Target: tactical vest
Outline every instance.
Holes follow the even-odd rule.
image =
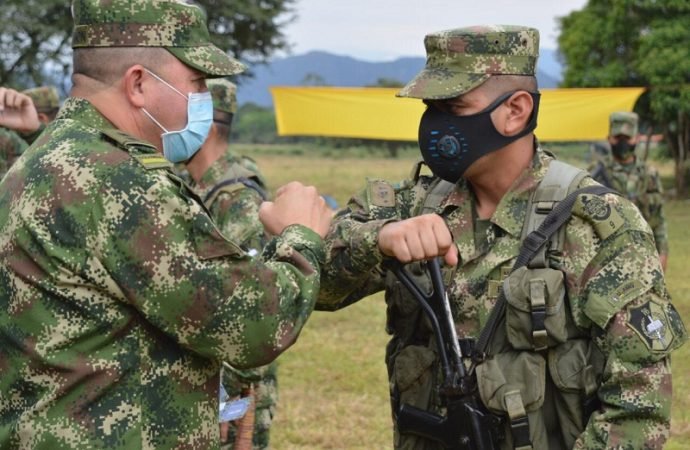
[[[506,301],[506,311],[490,344],[490,357],[476,367],[478,389],[482,403],[491,411],[506,418],[506,440],[501,447],[507,449],[570,449],[583,430],[596,404],[597,377],[603,372],[604,358],[592,344],[590,337],[574,325],[569,310],[563,272],[553,267],[552,259],[560,255],[564,241],[565,227],[561,226],[529,264],[506,277],[502,283]],[[435,344],[428,321],[417,303],[391,273],[386,278],[387,330],[393,336],[387,347],[386,360],[390,380],[392,405],[394,413],[404,403],[436,413],[443,414],[437,390],[441,377]],[[546,175],[530,198],[522,234],[523,238],[536,229],[559,202],[578,186],[587,173],[558,161],[552,161]],[[419,214],[432,212],[454,188],[453,184],[436,179],[429,189]],[[439,445],[411,435],[400,435],[396,429],[395,442],[397,449],[433,449]],[[408,264],[408,270],[420,286],[429,289],[430,282],[419,264]],[[473,354],[476,339],[459,339],[463,355]],[[451,274],[449,270],[444,277],[447,284]]]
[[[247,188],[255,190],[263,200],[267,200],[268,195],[266,190],[258,175],[242,165],[238,162],[232,162],[231,169],[235,177],[221,181],[210,189],[204,196],[203,201],[206,206],[210,207],[218,196],[222,193],[233,193],[241,189]]]

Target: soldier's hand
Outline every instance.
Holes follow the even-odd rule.
[[[36,131],[40,125],[37,112],[31,98],[27,95],[10,88],[0,87],[0,125],[23,133],[30,133]]]
[[[378,246],[382,253],[395,258],[404,263],[420,260],[424,260],[443,255],[446,264],[454,266],[458,264],[458,252],[449,229],[442,217],[436,214],[425,214],[405,220],[386,224],[379,230],[378,239]]]
[[[298,182],[291,182],[277,190],[275,198],[272,202],[263,202],[259,210],[259,217],[267,232],[277,235],[281,233],[285,227],[294,224],[300,224],[308,227],[324,238],[329,229],[332,217],[332,212],[324,200],[313,186],[305,186]]]

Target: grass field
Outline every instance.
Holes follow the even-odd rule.
[[[272,447],[277,450],[292,449],[384,449],[393,447],[387,381],[384,364],[384,348],[388,338],[384,331],[385,321],[385,307],[382,295],[377,294],[341,311],[332,313],[314,312],[295,346],[279,359],[279,385],[280,399],[271,437]],[[418,153],[412,148],[397,159],[374,157],[359,158],[357,152],[328,150],[328,157],[310,155],[324,155],[316,149],[301,151],[287,147],[276,153],[274,149],[237,145],[234,150],[250,155],[256,159],[273,188],[295,179],[316,186],[320,192],[331,194],[342,206],[350,195],[363,187],[365,177],[379,177],[394,181],[406,178]],[[690,201],[669,201],[666,206],[671,250],[667,275],[667,283],[674,301],[686,324],[690,324],[690,279],[685,259],[690,252]],[[690,449],[690,343],[675,353],[672,361],[674,374],[674,401],[672,413],[672,438],[666,448],[673,450]],[[561,153],[556,146],[553,150],[563,159],[578,164],[584,160],[581,150],[569,148]],[[673,173],[668,164],[661,164],[661,174]]]

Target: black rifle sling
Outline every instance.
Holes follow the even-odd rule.
[[[541,225],[524,239],[519,253],[511,272],[523,266],[527,265],[530,261],[558,229],[570,219],[572,208],[578,196],[584,194],[602,195],[608,193],[616,193],[616,191],[601,185],[592,185],[572,192],[555,206],[553,210],[548,214]],[[506,304],[505,294],[501,288],[495,305],[477,341],[474,362],[479,362],[487,356],[488,347],[505,312]]]

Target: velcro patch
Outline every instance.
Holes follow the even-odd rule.
[[[582,195],[575,204],[573,209],[574,213],[582,217],[588,218],[591,222],[597,234],[601,240],[605,240],[623,226],[625,222],[616,209],[600,196],[596,195]]]
[[[621,306],[626,304],[634,297],[639,295],[644,291],[644,287],[639,280],[630,280],[625,282],[616,289],[609,298],[609,302],[613,304]]]
[[[368,185],[369,195],[369,200],[372,206],[385,207],[394,207],[396,203],[394,188],[388,183],[384,181],[377,180],[373,181],[370,181]]]
[[[629,309],[628,314],[627,324],[642,340],[650,351],[655,352],[666,352],[674,342],[675,336],[665,309],[663,305],[651,300],[640,306]]]
[[[161,155],[159,154],[141,154],[137,155],[132,155],[132,157],[138,161],[146,170],[165,168],[172,168],[173,164]]]

